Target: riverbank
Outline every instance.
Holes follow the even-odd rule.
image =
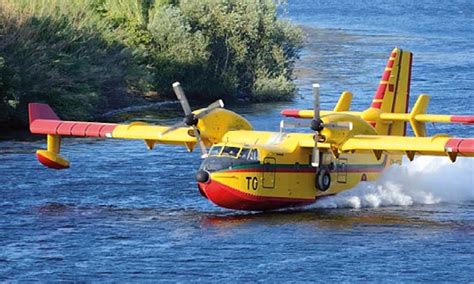
[[[296,26],[278,17],[285,12],[269,0],[263,1],[235,0],[223,2],[210,0],[202,1],[169,1],[91,0],[68,2],[56,0],[33,1],[29,0],[5,0],[0,3],[0,104],[0,126],[4,129],[24,129],[27,125],[27,105],[31,102],[44,102],[52,105],[62,118],[73,120],[91,120],[107,112],[138,105],[145,105],[175,98],[170,85],[175,81],[181,81],[190,100],[209,102],[218,97],[229,101],[243,99],[253,102],[291,100],[297,91],[292,80],[294,65],[302,45],[302,33]]]

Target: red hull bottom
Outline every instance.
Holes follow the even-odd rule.
[[[300,199],[284,198],[262,197],[252,195],[244,193],[216,181],[211,181],[207,183],[198,183],[199,190],[204,196],[220,207],[237,210],[260,211],[270,210],[308,205],[314,203],[316,199]]]

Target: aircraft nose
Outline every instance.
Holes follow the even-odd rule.
[[[196,175],[196,179],[198,182],[205,183],[209,182],[210,178],[210,176],[208,172],[204,170],[199,170]]]

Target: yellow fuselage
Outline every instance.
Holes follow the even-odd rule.
[[[301,134],[295,133],[285,134],[272,132],[244,131],[235,131],[235,133],[230,133],[227,142],[215,144],[211,150],[210,155],[202,164],[200,170],[209,172],[209,179],[199,182],[201,193],[213,202],[220,206],[231,209],[254,210],[264,210],[303,205],[315,202],[318,197],[335,194],[352,188],[362,181],[376,180],[383,169],[394,163],[401,163],[401,156],[383,154],[378,160],[373,152],[343,153],[337,157],[328,149],[322,150],[319,167],[313,167],[311,163],[312,147],[291,146],[294,141],[298,141]],[[273,141],[279,146],[239,143],[240,138],[250,141]],[[330,178],[325,180],[327,189],[318,184],[318,177],[323,169]],[[248,153],[253,151],[257,152],[249,158]],[[238,137],[233,141],[232,137]],[[281,145],[291,145],[286,147]]]

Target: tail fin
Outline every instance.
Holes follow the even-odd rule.
[[[384,113],[407,113],[408,109],[411,75],[412,57],[412,53],[408,51],[404,51],[396,47],[392,52],[385,69],[371,105],[371,108],[379,109]],[[378,134],[385,135],[392,135],[405,136],[406,132],[406,122],[400,121],[395,121],[391,124],[377,123],[375,126]]]

